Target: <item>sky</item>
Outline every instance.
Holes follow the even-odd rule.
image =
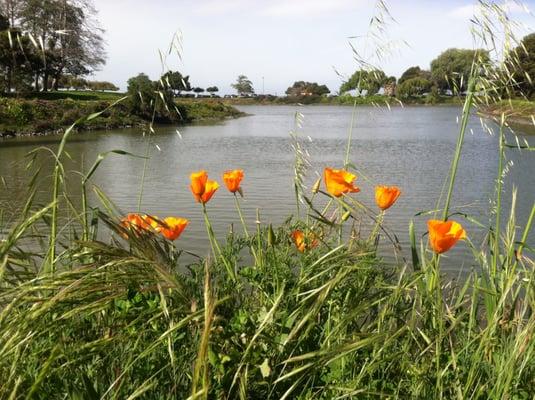
[[[94,0],[100,23],[105,32],[107,63],[90,79],[111,81],[125,90],[127,79],[143,72],[155,80],[162,74],[162,61],[160,53],[165,54],[166,67],[189,75],[192,85],[201,87],[218,86],[221,94],[234,93],[231,85],[240,73],[246,75],[253,83],[256,93],[283,94],[287,87],[299,80],[316,82],[327,85],[333,93],[337,91],[344,78],[352,74],[358,67],[351,44],[359,54],[391,75],[399,77],[408,67],[417,65],[427,69],[432,59],[449,47],[474,48],[474,41],[470,32],[470,19],[474,12],[474,2],[467,0],[385,0],[389,11],[394,20],[385,25],[386,31],[379,40],[369,39],[371,17],[378,15],[376,0]],[[530,13],[535,7],[535,0],[519,3],[514,0],[504,0],[513,18],[521,21],[520,36],[530,32],[535,20]],[[180,58],[174,50],[168,54],[171,43],[177,36],[181,37]],[[382,50],[380,59],[372,54],[378,48]]]

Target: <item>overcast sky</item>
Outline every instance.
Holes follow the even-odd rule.
[[[337,72],[349,76],[357,67],[349,42],[351,37],[367,35],[371,17],[376,13],[374,0],[120,0],[95,0],[99,20],[104,29],[108,56],[106,65],[94,75],[94,79],[111,81],[125,89],[127,79],[143,71],[156,80],[163,71],[158,50],[167,51],[175,33],[181,32],[183,47],[181,62],[174,53],[167,58],[169,66],[189,75],[192,85],[205,88],[215,84],[223,94],[233,92],[230,86],[239,74],[245,74],[252,80],[257,93],[261,93],[263,80],[265,93],[281,94],[296,80],[312,81],[327,85],[334,93],[339,87],[341,79]],[[388,26],[388,36],[395,45],[389,56],[379,62],[382,69],[389,75],[399,76],[407,68],[415,64],[428,69],[430,61],[442,51],[450,47],[473,48],[469,19],[475,10],[471,0],[387,0],[389,10],[396,22]],[[511,0],[507,0],[513,16],[522,20],[529,31],[535,19]],[[353,39],[359,51],[366,53],[363,40]],[[529,10],[534,9],[535,0],[523,1]],[[368,44],[368,52],[376,46]]]

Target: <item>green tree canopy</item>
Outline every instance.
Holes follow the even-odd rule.
[[[219,90],[217,86],[211,86],[207,88],[206,91],[210,93],[214,93],[219,91]]]
[[[415,77],[406,80],[397,86],[397,96],[400,98],[407,98],[411,97],[420,96],[430,91],[433,85],[431,81],[427,79],[419,77]]]
[[[468,81],[473,63],[476,61],[488,62],[489,58],[488,51],[481,49],[474,50],[451,48],[442,53],[431,62],[431,73],[432,79],[436,84],[439,90],[443,92],[446,90],[458,91],[462,92],[466,90]]]
[[[180,72],[176,71],[167,71],[161,78],[164,86],[168,88],[172,91],[174,95],[179,95],[181,91],[188,91],[192,90],[189,80],[189,76],[183,76]]]
[[[153,108],[156,88],[155,85],[146,74],[141,73],[136,76],[131,78],[127,81],[127,93],[129,97],[129,104],[131,111],[138,115],[146,117],[150,116]]]
[[[431,80],[431,72],[429,71],[423,70],[418,66],[415,66],[408,68],[401,76],[398,81],[398,85],[402,84],[404,82],[409,79],[416,78],[425,78],[423,79]]]
[[[318,83],[314,82],[296,81],[292,86],[287,89],[285,93],[289,96],[308,96],[312,95],[321,96],[330,93],[330,91],[326,85],[319,85]]]
[[[92,90],[99,91],[118,91],[119,89],[116,85],[110,82],[106,81],[88,81],[87,83],[87,87]]]
[[[254,94],[254,89],[251,81],[244,75],[239,75],[235,84],[230,85],[237,91],[239,95],[247,95]]]
[[[518,47],[514,50],[509,58],[509,64],[512,65],[513,75],[516,91],[521,93],[528,97],[532,97],[535,92],[535,32],[524,37]]]
[[[375,69],[377,70],[358,70],[345,82],[340,86],[340,94],[355,89],[361,94],[365,91],[367,96],[377,94],[382,87],[387,83],[387,75],[381,70]]]
[[[92,0],[5,0],[0,2],[0,11],[8,20],[12,31],[19,31],[22,39],[32,35],[34,45],[22,49],[27,60],[24,66],[30,69],[24,79],[29,82],[34,84],[36,90],[47,90],[51,88],[58,89],[62,74],[68,74],[77,76],[89,74],[104,64],[105,58],[103,35],[103,31],[95,17],[96,13]],[[17,69],[16,73],[5,68],[0,78],[11,85],[11,81],[16,82],[15,77],[22,77],[20,63],[17,63]],[[41,43],[43,47],[36,45],[36,42]],[[6,25],[3,21],[0,25]]]

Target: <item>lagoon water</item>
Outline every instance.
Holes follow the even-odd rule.
[[[176,128],[167,126],[158,127],[150,148],[151,156],[145,178],[142,201],[142,212],[163,216],[173,215],[186,217],[192,221],[176,245],[205,256],[209,248],[199,206],[193,200],[188,188],[190,172],[206,168],[211,178],[221,181],[222,171],[239,167],[245,170],[243,210],[252,228],[259,208],[261,223],[280,223],[296,209],[293,188],[293,164],[294,158],[289,131],[295,128],[295,112],[301,112],[304,118],[298,132],[311,160],[307,182],[309,187],[325,166],[340,167],[343,163],[352,111],[352,107],[322,106],[240,106],[249,116],[213,125],[195,125]],[[373,207],[373,184],[394,184],[400,186],[403,192],[397,204],[387,212],[385,221],[402,243],[404,254],[409,258],[408,239],[408,222],[415,219],[418,236],[424,235],[427,216],[414,216],[419,212],[433,210],[443,191],[459,128],[457,118],[461,110],[456,107],[413,107],[386,109],[370,107],[357,108],[350,159],[359,171],[358,183],[362,191],[354,196]],[[497,138],[484,130],[478,117],[474,116],[470,121],[453,202],[453,211],[468,214],[486,225],[489,221],[498,159]],[[67,163],[69,192],[75,197],[80,191],[77,170],[90,168],[99,153],[115,149],[121,149],[137,155],[145,155],[147,141],[140,128],[74,134],[66,147],[72,161]],[[4,178],[7,189],[0,189],[0,203],[6,220],[16,220],[16,212],[24,203],[30,174],[25,171],[28,152],[42,146],[56,147],[60,136],[6,139],[0,142],[0,176]],[[93,183],[105,191],[123,212],[136,211],[144,161],[134,157],[111,155],[101,165],[92,179]],[[505,181],[505,213],[509,212],[512,187],[517,188],[517,223],[524,226],[535,199],[535,157],[534,153],[509,150],[506,155],[510,163]],[[232,223],[237,231],[240,227],[232,196],[222,187],[207,206],[217,232],[222,237]],[[451,272],[466,271],[472,267],[469,248],[461,242],[447,257],[442,266]],[[479,247],[484,241],[483,231],[471,222],[463,222],[474,245]],[[43,177],[51,174],[53,160],[43,152],[40,158]],[[49,185],[41,185],[37,198],[44,203],[51,196]],[[380,247],[386,259],[391,259],[387,244]],[[534,146],[535,137],[520,135]],[[529,242],[535,242],[535,234],[531,234]]]

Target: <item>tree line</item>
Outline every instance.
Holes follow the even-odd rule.
[[[76,79],[90,74],[104,64],[106,55],[104,50],[103,31],[96,18],[96,11],[91,0],[0,0],[0,92],[40,90],[45,91],[52,89],[56,90],[66,81],[64,77],[69,76]]]
[[[535,81],[531,79],[535,74],[535,33],[524,37],[516,48],[506,55],[504,63],[500,66],[493,65],[489,56],[489,52],[483,49],[474,49],[476,50],[454,48],[448,49],[431,61],[429,70],[422,69],[419,65],[408,68],[398,79],[392,76],[388,77],[382,70],[356,70],[351,77],[340,86],[340,95],[354,89],[358,95],[376,95],[382,88],[385,95],[396,96],[400,98],[408,98],[428,95],[432,97],[446,94],[461,93],[466,92],[471,70],[475,62],[485,69],[484,74],[488,75],[488,79],[496,79],[504,81],[501,96],[507,91],[509,95],[524,96],[530,99],[535,93]]]

